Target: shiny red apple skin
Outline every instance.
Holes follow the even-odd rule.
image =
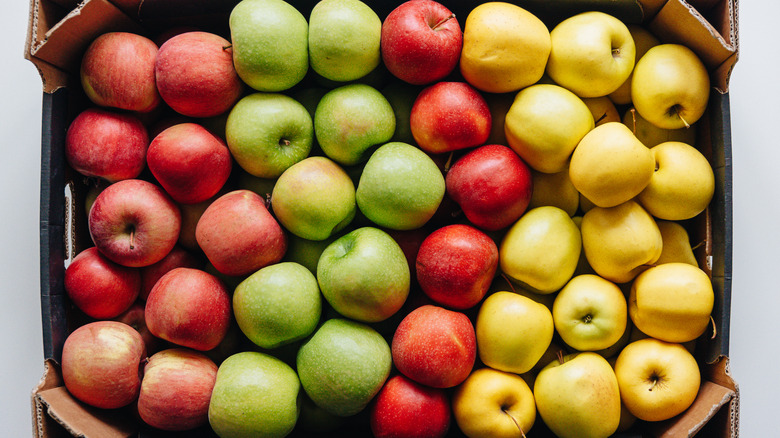
[[[381,43],[383,63],[393,75],[406,82],[416,85],[422,85],[441,80],[451,73],[458,64],[463,41],[462,31],[457,19],[449,9],[440,3],[432,0],[410,0],[400,5],[389,14],[382,23]]]
[[[451,422],[451,410],[449,398],[445,390],[421,385],[402,375],[395,375],[389,379],[377,395],[370,408],[370,427],[375,438],[421,437],[440,438],[445,437],[449,430]]]
[[[459,158],[449,170],[445,178],[448,195],[460,206],[467,219],[478,228],[489,231],[494,231],[506,228],[518,220],[527,210],[533,190],[532,175],[530,168],[514,151],[506,146],[493,144],[478,147]]]
[[[67,294],[73,304],[88,316],[95,319],[110,319],[116,317],[128,309],[138,297],[141,289],[141,275],[138,268],[127,267],[114,263],[105,257],[94,247],[90,247],[79,253],[73,260],[65,271],[64,286]]]
[[[193,253],[177,245],[161,260],[151,265],[141,268],[140,267],[141,283],[139,298],[145,301],[155,284],[164,274],[177,267],[183,267],[199,269],[204,269],[204,261],[199,257]]]

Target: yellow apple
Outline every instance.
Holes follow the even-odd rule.
[[[699,267],[691,246],[688,233],[683,225],[675,221],[657,220],[656,222],[661,232],[663,242],[661,255],[656,262],[657,265],[674,262],[680,262]]]
[[[633,24],[628,24],[627,27],[635,43],[635,64],[651,48],[661,43],[651,32],[641,25]],[[616,90],[608,95],[611,101],[618,105],[626,105],[631,103],[631,81],[633,77],[633,71],[625,82]]]
[[[595,204],[586,197],[581,193],[579,195],[579,200],[580,208],[582,211],[584,213],[595,207]]]
[[[685,263],[667,263],[650,268],[638,275],[632,284],[628,303],[629,315],[637,329],[651,337],[670,342],[684,343],[695,339],[704,333],[709,324],[714,301],[714,293],[710,277],[701,268]]]
[[[651,337],[628,344],[619,355],[615,364],[615,370],[623,402],[630,412],[638,418],[647,421],[662,421],[673,417],[685,411],[695,401],[701,382],[700,371],[695,358],[680,344],[665,342]]]
[[[624,113],[622,121],[646,147],[650,148],[666,141],[680,141],[691,145],[695,145],[696,139],[697,124],[693,124],[689,127],[685,127],[676,129],[666,129],[658,127],[644,119],[633,107]]]
[[[595,125],[598,126],[610,122],[620,122],[621,118],[619,113],[616,108],[614,103],[606,96],[600,96],[602,97],[582,98],[583,102],[587,105],[594,119]]]
[[[465,80],[479,90],[492,93],[513,92],[537,82],[543,75],[551,48],[550,33],[545,24],[537,17],[521,7],[504,2],[488,2],[475,7],[466,18],[463,34],[463,44],[460,60],[460,71]]]
[[[460,430],[469,438],[512,438],[525,435],[533,427],[536,416],[536,408],[533,394],[527,383],[518,375],[489,368],[481,368],[472,372],[467,379],[456,388],[452,401],[453,416]]]
[[[589,109],[582,100],[573,93],[557,85],[537,84],[528,87],[518,92],[506,116],[505,123],[505,132],[508,144],[529,166],[538,171],[546,173],[555,173],[565,170],[572,153],[584,135],[594,128],[594,121]]]
[[[638,200],[646,210],[658,219],[673,220],[685,220],[694,217],[706,209],[714,195],[715,183],[714,172],[707,158],[698,150],[694,147],[685,143],[672,141],[659,144],[649,149],[655,160],[656,169],[649,183],[638,196]]]
[[[562,209],[572,216],[576,213],[579,206],[579,193],[570,180],[568,169],[554,173],[545,173],[532,170],[532,193],[528,208],[533,208],[541,206],[555,206]]]
[[[498,370],[520,374],[527,372],[538,362],[550,345],[554,334],[553,316],[547,307],[524,296],[509,291],[499,291],[487,297],[479,309],[475,326],[478,352],[480,359],[485,365]]]

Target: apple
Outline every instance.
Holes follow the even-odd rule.
[[[173,36],[160,46],[155,62],[155,77],[158,90],[163,101],[175,111],[188,117],[213,117],[228,111],[241,96],[244,86],[234,67],[231,43],[222,37],[213,33],[198,31],[190,31]]]
[[[155,285],[146,301],[145,312],[146,323],[151,333],[158,337],[178,345],[201,351],[206,351],[214,348],[222,341],[229,327],[231,316],[231,304],[227,289],[221,281],[212,275],[198,269],[186,268],[175,268],[162,276]]]
[[[400,80],[393,80],[379,90],[393,108],[395,119],[395,131],[390,141],[413,144],[415,141],[411,131],[410,121],[411,111],[414,103],[422,87],[409,84]]]
[[[242,437],[255,436],[282,437],[290,434],[295,426],[300,410],[301,384],[296,373],[291,367],[275,357],[263,353],[251,351],[243,351],[232,355],[223,361],[218,370],[208,409],[208,417],[211,428],[219,437]]]
[[[228,23],[230,31],[234,67],[240,78],[252,88],[259,91],[272,92],[287,90],[301,81],[307,73],[309,65],[308,44],[308,34],[309,28],[306,18],[292,5],[282,0],[242,0],[235,5],[230,14]]]
[[[138,112],[149,112],[157,108],[161,100],[156,86],[154,69],[158,46],[150,39],[137,34],[126,32],[107,32],[97,37],[89,45],[82,56],[79,73],[81,85],[89,99],[96,105]]]
[[[286,250],[287,242],[284,232],[276,220],[266,208],[265,200],[250,190],[236,190],[221,196],[210,204],[203,213],[197,223],[196,232],[197,243],[203,251],[208,259],[220,273],[231,276],[245,275],[281,260]]]
[[[385,384],[376,397],[370,408],[370,427],[375,438],[417,437],[444,438],[449,430],[451,421],[451,411],[449,397],[443,389],[427,387],[411,380],[402,375],[395,375],[387,380]]]
[[[402,320],[397,327],[391,343],[393,363],[399,371],[407,377],[421,384],[436,388],[451,388],[463,382],[471,372],[475,362],[477,346],[474,326],[465,314],[433,305],[424,305],[409,312]]]
[[[642,25],[636,24],[626,24],[635,44],[635,65],[650,48],[660,44],[660,42],[649,29]],[[631,94],[631,84],[633,77],[633,71],[620,87],[608,95],[609,99],[617,105],[626,105],[632,103]]]
[[[463,383],[456,388],[452,401],[453,415],[460,430],[468,437],[480,437],[507,438],[525,436],[533,427],[536,417],[536,408],[533,394],[527,383],[518,375],[486,367],[475,370]]]
[[[408,144],[399,142],[392,142],[379,147],[370,157],[361,174],[356,192],[356,200],[359,209],[367,218],[379,226],[397,230],[409,230],[421,227],[431,219],[444,198],[446,187],[444,177],[434,161],[420,149]]]
[[[377,90],[371,86],[359,83],[354,83],[336,88],[326,93],[316,106],[314,118],[314,129],[317,141],[325,155],[342,165],[354,165],[365,161],[377,147],[389,141],[395,132],[396,122],[393,108],[385,97]]]
[[[118,316],[129,308],[139,295],[141,288],[141,275],[138,268],[126,267],[115,263],[100,254],[96,247],[90,247],[80,252],[72,261],[65,270],[64,287],[68,297],[74,305],[87,315],[96,319],[110,319]]]
[[[442,80],[452,72],[458,64],[463,41],[461,28],[454,14],[445,6],[433,0],[411,0],[403,3],[390,12],[382,23],[381,38],[381,51],[383,63],[393,75],[411,84],[422,85]]]
[[[160,350],[166,343],[152,334],[147,327],[145,317],[145,301],[137,300],[127,310],[111,320],[124,323],[130,326],[139,332],[145,344],[147,354],[153,354]]]
[[[324,297],[336,312],[344,316],[362,322],[377,322],[385,320],[400,310],[407,298],[410,286],[410,272],[406,258],[401,248],[386,232],[374,227],[361,227],[337,239],[323,250],[317,265],[317,281]]]
[[[350,224],[354,218],[357,209],[354,184],[347,173],[336,163],[325,157],[312,156],[305,159],[291,166],[279,178],[273,188],[271,199],[272,210],[280,224],[293,234],[304,239],[321,241],[327,239]]]
[[[538,363],[550,346],[554,335],[554,327],[553,316],[546,306],[520,294],[506,291],[498,291],[488,296],[480,307],[476,322],[476,335],[479,357],[484,364],[494,369],[517,374],[527,373]]]
[[[435,302],[446,307],[463,310],[474,306],[481,301],[487,292],[498,268],[498,249],[494,241],[486,234],[471,226],[462,224],[452,224],[433,231],[421,244],[416,259],[416,277],[423,292]]]
[[[526,211],[534,192],[531,170],[517,154],[506,146],[492,144],[478,147],[457,160],[447,173],[445,180],[448,195],[460,206],[467,219],[476,226],[484,230],[493,231],[503,229],[514,223]]]
[[[88,226],[91,239],[102,254],[114,262],[125,266],[136,267],[148,266],[160,260],[168,254],[178,240],[181,224],[181,215],[176,203],[159,187],[146,181],[135,179],[128,179],[111,184],[96,197],[88,216]]]
[[[134,115],[101,108],[88,108],[80,113],[69,125],[65,139],[65,158],[72,168],[85,176],[101,178],[111,182],[138,177],[146,165],[146,157],[149,140],[147,130],[141,121]]]
[[[601,97],[582,98],[583,102],[587,105],[593,115],[594,121],[597,126],[610,122],[622,122],[621,117],[614,103],[606,96],[599,96]]]
[[[636,49],[635,44],[627,26],[617,18],[600,11],[587,11],[568,18],[556,25],[550,33],[552,44],[546,71],[553,81],[582,97],[596,97],[605,96],[617,90],[626,80],[634,69]]]
[[[491,131],[492,117],[487,103],[482,95],[468,83],[441,81],[427,87],[420,92],[413,105],[410,118],[410,126],[414,139],[421,149],[429,153],[437,154],[481,145],[485,143]]]
[[[634,134],[646,147],[651,148],[661,143],[669,141],[678,141],[692,145],[696,145],[697,131],[696,124],[676,129],[666,129],[658,127],[643,118],[634,108],[631,108],[623,114],[622,122],[631,129]]]
[[[567,166],[564,170],[554,173],[545,173],[533,170],[531,171],[532,181],[532,193],[528,205],[528,209],[544,206],[552,206],[560,208],[573,217],[577,214],[580,204],[581,195],[574,186],[571,181],[569,174],[569,169]]]
[[[289,96],[278,93],[253,93],[239,100],[229,113],[225,127],[226,141],[231,153],[241,168],[253,176],[269,179],[277,178],[289,167],[307,157],[311,151],[314,133],[312,118],[304,106]]]
[[[198,269],[203,268],[204,263],[199,256],[177,245],[161,260],[151,265],[140,268],[141,282],[141,287],[139,297],[145,301],[157,281],[167,272],[177,267],[197,268]]]
[[[66,388],[73,397],[89,405],[104,409],[114,409],[124,407],[135,401],[139,394],[141,383],[140,371],[141,361],[146,357],[145,344],[139,333],[127,324],[114,321],[95,321],[80,326],[68,335],[63,345],[61,362],[62,376]]]
[[[143,368],[143,376],[137,406],[139,416],[147,424],[155,428],[168,431],[180,431],[191,430],[208,423],[208,414],[209,404],[216,379],[218,367],[211,359],[201,353],[182,348],[171,348],[156,353],[149,358]]]
[[[491,93],[500,93],[515,92],[539,81],[543,76],[551,48],[550,32],[545,24],[532,13],[518,6],[503,2],[486,2],[473,8],[467,17],[464,26],[463,47],[459,64],[461,73],[467,82],[479,90]]]
[[[338,238],[341,235],[334,235],[324,240],[319,241],[304,239],[292,234],[288,235],[288,248],[282,261],[297,263],[305,267],[312,273],[316,275],[317,267],[321,255],[325,248]]]
[[[325,321],[300,347],[297,354],[296,365],[300,381],[306,393],[316,405],[330,413],[345,417],[354,415],[363,410],[381,389],[389,376],[392,365],[391,350],[384,338],[369,326],[349,319],[336,318]]]
[[[184,248],[191,251],[195,251],[200,249],[197,242],[196,235],[196,231],[197,223],[208,206],[215,200],[227,192],[220,191],[219,193],[208,200],[193,204],[179,204],[181,216],[181,228],[177,244]],[[223,190],[227,188],[228,184],[223,186]]]
[[[359,79],[371,73],[381,62],[380,46],[382,21],[368,5],[359,0],[323,0],[316,3],[312,9],[309,18],[308,45],[310,66],[316,73],[329,80],[343,82]]]
[[[232,168],[231,154],[224,142],[196,123],[182,123],[170,127],[162,131],[151,141],[146,157],[148,167],[152,174],[169,195],[178,203],[191,204],[202,202],[217,194],[229,178]]]
[[[655,220],[662,236],[662,250],[661,254],[656,262],[657,265],[673,262],[682,262],[698,267],[698,263],[693,251],[691,243],[687,229],[680,222],[663,220]]]

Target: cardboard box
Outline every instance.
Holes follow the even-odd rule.
[[[122,30],[148,34],[175,24],[194,24],[225,35],[228,13],[239,0],[30,0],[29,35],[24,55],[38,67],[43,83],[41,218],[41,294],[44,352],[46,359],[45,374],[31,395],[35,437],[83,436],[91,437],[170,436],[144,428],[130,410],[105,411],[88,407],[70,397],[63,385],[58,366],[63,343],[68,333],[81,322],[71,309],[63,288],[64,270],[74,255],[87,246],[83,210],[86,187],[82,178],[66,165],[63,152],[65,132],[72,118],[87,105],[78,81],[78,63],[85,48],[95,37],[107,31]],[[728,81],[738,56],[737,0],[725,0],[514,0],[519,4],[546,20],[551,30],[556,20],[586,10],[603,10],[631,23],[644,23],[664,42],[685,43],[698,54],[711,72],[713,90],[707,112],[699,124],[697,145],[710,159],[716,174],[716,193],[708,211],[686,224],[694,233],[691,238],[705,243],[695,251],[701,265],[711,276],[716,295],[712,329],[698,341],[695,354],[702,368],[703,384],[694,405],[680,416],[661,423],[640,423],[625,436],[687,437],[691,436],[738,437],[739,388],[729,372],[728,359],[731,289],[732,213],[732,173]],[[478,0],[444,1],[463,21]],[[383,17],[399,2],[366,1]],[[364,435],[368,429],[365,416],[357,415],[350,432]],[[316,0],[292,1],[307,17]],[[529,436],[546,436],[543,423],[538,420]],[[185,436],[214,436],[208,427]]]

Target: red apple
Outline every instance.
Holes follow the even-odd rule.
[[[73,304],[90,317],[97,319],[108,319],[116,317],[128,309],[139,295],[141,288],[141,275],[139,269],[119,265],[102,256],[96,247],[90,247],[77,255],[65,271],[64,286],[67,294]]]
[[[140,363],[146,357],[145,346],[140,334],[127,324],[114,321],[98,321],[85,324],[72,332],[66,339],[63,346],[61,365],[63,381],[67,389],[75,398],[89,405],[106,409],[125,407],[137,399],[141,384]]]
[[[198,221],[209,205],[222,195],[218,194],[208,200],[193,204],[179,204],[182,221],[178,244],[189,250],[199,250],[195,234]]]
[[[207,351],[217,346],[223,339],[229,327],[231,319],[231,301],[225,284],[214,276],[201,270],[181,267],[173,269],[161,277],[155,285],[148,297],[145,309],[146,323],[151,333],[158,337],[178,345],[202,351]]]
[[[141,121],[133,115],[99,108],[90,108],[80,113],[69,126],[65,141],[65,156],[68,163],[73,169],[86,176],[102,178],[111,182],[138,177],[146,164],[146,156],[149,140],[147,130]]]
[[[465,380],[473,368],[476,357],[476,337],[473,324],[465,314],[432,305],[424,305],[408,313],[399,324],[394,334],[391,347],[394,365],[405,376],[421,384],[436,388],[448,388],[456,386]]]
[[[443,389],[428,387],[415,382],[402,375],[396,375],[388,380],[376,397],[370,409],[370,426],[375,438],[419,437],[438,438],[444,437],[449,430],[451,419],[451,412],[449,398]]]
[[[137,406],[139,415],[145,423],[158,429],[169,431],[182,431],[194,429],[208,423],[208,409],[211,396],[216,380],[217,366],[211,359],[201,353],[182,348],[174,348],[161,351],[151,356],[145,366]]]
[[[224,141],[212,134],[202,126],[194,123],[181,123],[165,129],[152,140],[147,153],[147,161],[149,169],[160,184],[175,201],[185,204],[199,203],[213,197],[223,186],[230,175],[232,167],[232,159],[228,148]]]
[[[153,287],[156,283],[164,274],[177,267],[184,267],[200,269],[204,267],[203,261],[194,254],[176,245],[163,259],[153,264],[140,269],[141,279],[141,285],[139,298],[146,300]]]
[[[421,85],[439,81],[451,73],[458,63],[463,41],[461,28],[454,14],[442,4],[432,0],[410,0],[397,7],[383,21],[381,32],[382,62],[393,75],[411,84]]]
[[[425,294],[438,304],[455,309],[469,309],[482,300],[490,286],[498,267],[498,249],[494,241],[483,232],[471,226],[462,224],[453,224],[438,229],[429,235],[420,246],[416,261],[417,280]]]
[[[155,65],[155,75],[159,92],[163,100],[174,110],[184,115],[194,117],[212,117],[223,113],[230,109],[242,94],[243,84],[235,70],[233,63],[233,54],[230,42],[216,34],[198,31],[190,31],[173,36],[160,46]]]
[[[513,150],[506,146],[493,144],[478,147],[457,160],[446,175],[447,194],[461,207],[467,219],[476,226],[484,230],[493,231],[505,228],[517,221],[527,209],[531,198],[533,186],[530,168]]]
[[[159,47],[151,40],[143,36],[126,32],[110,32],[98,36],[88,47],[83,55],[80,70],[81,84],[88,98],[97,105],[139,112],[148,112],[156,108],[161,100],[156,86],[155,73],[155,63]]]
[[[437,154],[477,146],[485,143],[490,133],[492,121],[490,110],[483,96],[475,89],[464,82],[439,82],[422,90],[413,104],[410,119],[412,135],[420,148],[427,152]]]
[[[428,235],[430,231],[427,229],[422,227],[411,230],[398,230],[384,229],[398,244],[406,257],[412,279],[415,279],[416,271],[415,265],[418,252],[422,243]]]
[[[160,350],[164,343],[161,339],[153,335],[149,330],[146,324],[145,315],[145,302],[137,300],[124,312],[111,320],[125,323],[138,331],[145,343],[147,354],[153,354]]]
[[[252,273],[268,265],[281,261],[287,248],[287,239],[281,227],[266,207],[264,199],[252,191],[244,189],[227,193],[216,200],[207,208],[201,216],[196,227],[196,238],[198,244],[209,260],[219,272],[233,277]]]
[[[102,254],[114,262],[125,266],[136,267],[148,266],[160,260],[168,254],[178,240],[181,224],[181,216],[178,207],[160,187],[146,181],[135,179],[128,179],[110,185],[97,196],[90,210],[88,218],[89,231],[94,244]]]

